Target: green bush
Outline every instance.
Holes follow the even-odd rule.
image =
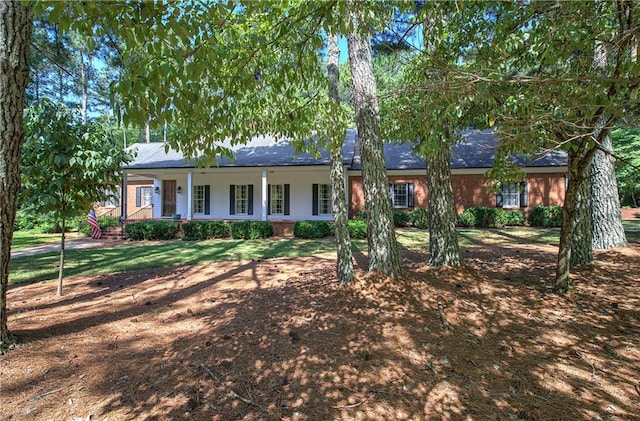
[[[525,223],[525,216],[524,211],[518,210],[516,211],[507,211],[507,221],[506,225],[511,226],[523,226]]]
[[[409,224],[411,219],[410,217],[410,213],[407,211],[394,211],[393,216],[394,222],[394,226],[397,227],[407,227]]]
[[[14,230],[18,231],[23,230],[29,230],[34,229],[39,226],[42,221],[42,217],[40,215],[30,211],[21,209],[17,211],[14,226]]]
[[[473,208],[468,208],[458,215],[457,220],[457,225],[461,227],[476,227],[476,216]]]
[[[166,221],[147,221],[145,222],[133,223],[125,225],[125,231],[129,240],[137,241],[144,240],[167,240],[176,238],[179,230],[179,223]]]
[[[194,221],[192,222],[186,222],[182,224],[183,237],[183,241],[203,240],[215,238],[225,238],[230,236],[230,225],[223,221]]]
[[[349,232],[351,239],[362,239],[367,238],[367,222],[360,220],[349,220],[348,223]]]
[[[316,221],[308,220],[306,221],[299,221],[295,223],[293,231],[295,237],[300,238],[313,239],[326,237],[334,234],[334,226],[330,222],[326,221]]]
[[[423,229],[428,229],[429,225],[429,213],[427,209],[423,208],[416,208],[410,211],[410,215],[411,225],[416,228]]]
[[[538,205],[529,211],[527,220],[530,226],[539,227],[560,227],[562,222],[562,206],[542,206]]]
[[[233,239],[256,239],[269,237],[273,235],[273,225],[267,221],[239,221],[231,224],[230,227],[230,234]]]
[[[43,233],[61,233],[61,227],[58,221],[57,221],[53,212],[41,213],[33,212],[30,208],[17,210],[14,226],[14,230],[25,230],[36,229]],[[75,225],[72,218],[66,221],[66,231],[71,231]]]
[[[249,233],[250,221],[238,221],[230,224],[230,232],[231,238],[236,239],[249,239]]]
[[[501,208],[495,208],[479,207],[477,208],[469,208],[464,210],[457,218],[457,225],[463,227],[494,228],[504,228],[507,224],[509,220],[508,212]]]
[[[250,221],[249,230],[249,239],[256,239],[267,238],[273,236],[273,223],[266,221]]]
[[[367,219],[366,211],[364,210],[359,210],[357,212],[356,211],[355,220],[366,221]]]
[[[119,225],[120,222],[118,217],[103,216],[98,218],[98,223],[100,227],[103,232],[108,229]],[[91,236],[91,226],[87,223],[87,217],[81,216],[76,218],[75,219],[75,223],[79,232],[87,236]]]

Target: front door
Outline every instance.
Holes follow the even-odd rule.
[[[177,185],[176,180],[163,180],[163,187],[162,192],[163,196],[162,201],[162,216],[167,217],[173,216],[176,212],[176,187]]]

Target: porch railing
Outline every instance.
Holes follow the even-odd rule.
[[[126,223],[139,222],[146,220],[150,220],[153,219],[153,206],[149,205],[142,208],[131,214],[126,216],[125,221]]]

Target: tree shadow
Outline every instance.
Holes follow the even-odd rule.
[[[79,309],[66,320],[53,320],[45,327],[28,330],[28,321],[15,322],[26,340],[39,343],[107,330],[114,335],[99,335],[93,342],[94,350],[79,357],[74,369],[60,367],[60,377],[99,366],[101,372],[82,384],[97,418],[114,414],[127,419],[442,419],[590,419],[610,417],[633,418],[639,409],[633,385],[640,344],[636,329],[640,322],[637,282],[638,260],[633,256],[603,255],[601,266],[582,269],[575,274],[576,293],[565,297],[549,294],[540,286],[555,258],[552,251],[523,249],[518,270],[512,260],[496,261],[502,248],[476,247],[462,268],[426,268],[426,251],[403,250],[406,275],[394,280],[364,271],[368,265],[364,253],[353,254],[359,270],[353,286],[337,285],[333,257],[262,260],[213,269],[216,264],[179,268],[172,274],[150,273],[131,280],[139,289],[138,303],[128,298],[128,291],[112,291],[113,310],[104,299],[102,312],[92,307],[93,294],[59,304],[60,308],[40,308],[31,317],[46,310],[49,317],[60,317],[75,306]],[[12,396],[47,381],[47,376],[40,374],[18,378],[3,393]],[[42,358],[59,362],[61,350],[50,350]],[[608,274],[613,271],[621,276],[612,281]],[[446,319],[449,330],[444,327],[440,314]],[[522,279],[529,269],[530,280]]]

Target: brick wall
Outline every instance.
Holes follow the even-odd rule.
[[[492,183],[482,174],[470,174],[468,175],[452,175],[452,182],[453,193],[457,213],[462,212],[465,208],[476,207],[495,207],[496,201],[495,193],[492,188]],[[564,173],[550,173],[548,174],[529,174],[525,179],[528,184],[528,210],[537,205],[562,205],[565,198]],[[426,175],[409,177],[389,176],[389,183],[414,183],[415,189],[415,206],[427,208],[427,181]],[[350,217],[354,217],[357,211],[364,209],[364,194],[361,176],[353,176],[349,178],[350,192]]]

